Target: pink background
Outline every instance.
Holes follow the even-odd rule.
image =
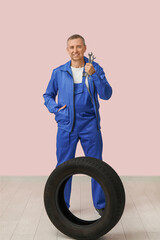
[[[96,1],[92,0],[42,1],[38,0],[16,1],[9,1],[1,1],[0,11],[1,23],[1,38],[0,51],[1,63],[0,79],[1,83],[0,106],[1,115],[0,134],[1,139],[0,164],[0,175],[49,175],[56,164],[56,137],[57,125],[54,119],[54,115],[50,114],[44,105],[43,96],[51,76],[52,69],[70,60],[69,56],[66,50],[66,40],[71,34],[80,33],[86,40],[87,47],[86,56],[90,50],[97,56],[96,61],[103,67],[107,78],[113,89],[112,98],[108,101],[100,100],[100,108],[103,143],[103,159],[107,162],[121,175],[160,175],[160,151],[159,147],[160,139],[160,64],[160,33],[159,29],[160,17],[159,11],[160,7],[160,0],[133,0],[110,1],[104,0]],[[82,156],[83,152],[80,144],[78,144],[76,156]]]

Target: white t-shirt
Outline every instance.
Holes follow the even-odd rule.
[[[80,68],[76,68],[71,66],[71,68],[73,76],[74,82],[75,84],[82,83],[82,76],[84,67]],[[85,83],[87,87],[88,91],[89,91],[88,76],[85,78]]]

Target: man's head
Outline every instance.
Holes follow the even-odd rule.
[[[70,56],[73,61],[79,61],[83,59],[84,53],[86,50],[86,48],[85,41],[83,37],[77,34],[73,34],[75,35],[70,36],[67,41],[67,48],[66,48]]]

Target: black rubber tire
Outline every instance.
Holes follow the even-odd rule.
[[[125,202],[125,193],[123,185],[117,173],[106,163],[98,159],[89,157],[76,157],[78,158],[71,159],[60,165],[51,173],[46,183],[44,193],[44,202],[46,211],[51,221],[56,227],[59,230],[66,235],[79,240],[94,240],[99,238],[105,234],[113,228],[117,223],[121,217],[124,210]],[[67,180],[74,174],[84,174],[89,176],[95,179],[101,186],[104,192],[106,200],[106,206],[103,214],[101,218],[92,221],[88,221],[80,219],[72,214],[68,209],[65,203],[64,198],[64,188]]]

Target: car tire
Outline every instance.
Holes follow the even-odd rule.
[[[120,178],[113,168],[106,163],[98,159],[90,157],[78,157],[67,161],[58,166],[50,175],[46,183],[44,191],[44,203],[46,211],[48,216],[51,221],[59,231],[72,238],[80,240],[94,240],[99,238],[108,232],[117,224],[121,217],[123,213],[125,205],[125,193],[124,188],[122,182]],[[69,178],[76,174],[84,174],[89,176],[95,179],[101,186],[104,192],[106,200],[106,206],[103,215],[98,219],[91,221],[82,220],[71,213],[67,207],[65,203],[64,196],[64,188],[66,183]]]

